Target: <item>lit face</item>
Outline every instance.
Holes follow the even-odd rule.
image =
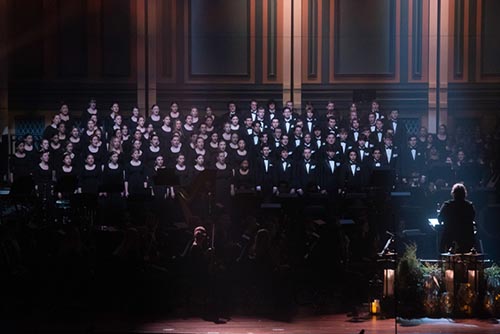
[[[60,111],[63,115],[67,115],[69,113],[69,109],[67,105],[62,105],[60,109]]]
[[[30,146],[33,144],[33,137],[32,135],[28,135],[27,137],[26,135],[25,142],[26,144]],[[77,128],[76,131],[78,131]]]
[[[137,129],[134,133],[134,139],[137,140],[141,140],[142,138],[142,133],[138,130]]]
[[[360,137],[358,141],[359,148],[360,147],[364,147],[366,143],[365,139]]]
[[[196,148],[200,149],[201,151],[204,147],[204,140],[201,138],[197,138],[196,143]]]
[[[417,138],[415,137],[411,137],[409,140],[409,144],[411,147],[415,147],[417,144]]]
[[[308,133],[304,135],[304,142],[308,144],[310,143],[312,139],[310,134]]]
[[[140,149],[142,145],[142,143],[140,141],[136,140],[135,142],[134,140],[133,147],[136,150],[140,150]]]
[[[274,133],[274,137],[279,139],[280,137],[281,139],[282,133],[282,129],[278,127],[278,128],[275,129]]]
[[[198,116],[198,109],[196,107],[192,107],[194,108],[191,108],[191,112],[190,113],[193,118],[199,117]]]
[[[279,120],[277,119],[273,119],[271,122],[271,127],[275,129],[279,127]]]
[[[70,155],[66,155],[63,160],[63,163],[64,165],[69,167],[70,165],[71,167],[72,161],[71,157]]]
[[[264,146],[262,150],[262,153],[264,157],[268,157],[270,153],[270,148],[268,146]]]
[[[97,136],[93,136],[91,140],[91,145],[95,147],[97,147],[99,143],[99,138]]]
[[[220,141],[218,147],[220,151],[225,151],[226,149],[226,142],[224,141]]]
[[[288,157],[288,151],[286,150],[282,150],[280,153],[281,158],[286,160]]]
[[[419,135],[422,137],[426,137],[428,133],[427,128],[425,127],[421,127],[419,131]]]
[[[239,142],[239,137],[237,133],[233,133],[231,136],[231,143],[236,144]]]
[[[134,117],[138,117],[139,115],[139,109],[136,107],[135,106],[132,110],[132,114]]]
[[[306,117],[309,118],[313,118],[314,114],[312,110],[313,109],[307,109],[306,113]]]
[[[140,151],[138,150],[134,150],[132,154],[132,159],[136,161],[139,160],[140,156]]]
[[[294,132],[295,136],[299,137],[302,136],[302,128],[298,127],[297,126],[294,130]]]
[[[144,127],[145,123],[145,118],[142,116],[141,115],[138,119],[138,126],[143,127]]]
[[[376,115],[371,113],[368,116],[368,120],[370,124],[375,124],[376,120]]]
[[[374,150],[373,154],[373,158],[376,160],[380,160],[381,158],[381,151],[377,149],[375,150]]]
[[[175,123],[175,129],[177,130],[181,130],[182,128],[182,122],[180,120],[176,120]]]
[[[442,126],[439,126],[438,131],[438,133],[442,135],[446,134],[447,131],[445,126],[444,125],[440,125]]]
[[[122,123],[122,117],[121,115],[117,115],[116,117],[115,115],[115,120],[114,120],[116,125],[120,126]]]
[[[263,119],[265,114],[265,109],[261,108],[260,107],[257,111],[257,116],[259,119]]]
[[[392,110],[390,114],[391,119],[396,120],[398,118],[399,114],[398,110]]]
[[[17,147],[17,151],[21,153],[23,153],[25,150],[25,145],[24,143],[20,143]]]
[[[202,166],[204,165],[204,157],[203,155],[199,155],[196,159],[196,163],[197,165]]]
[[[340,139],[343,141],[345,141],[346,140],[348,136],[347,132],[341,132],[339,135]]]
[[[61,119],[59,115],[58,114],[54,116],[53,119],[53,124],[58,125],[59,125],[59,124],[61,121]]]
[[[154,128],[152,124],[148,124],[147,127],[147,129],[146,129],[148,133],[152,133],[154,130]]]
[[[162,167],[164,164],[164,160],[162,156],[158,156],[157,158],[156,156],[155,163],[157,167]]]
[[[127,126],[125,124],[124,127],[123,125],[121,129],[122,133],[122,136],[127,136],[129,134],[129,130]]]
[[[92,109],[96,109],[96,102],[94,101],[90,101],[89,103],[89,107]]]
[[[193,121],[193,119],[192,115],[187,115],[185,119],[186,124],[188,125],[192,125]]]
[[[177,162],[177,164],[180,164],[178,165],[183,166],[185,162],[185,156],[181,154],[181,155],[178,156],[176,160]]]
[[[152,146],[157,147],[159,146],[160,142],[158,136],[154,136],[151,138],[151,142]]]
[[[286,107],[290,109],[291,110],[293,110],[294,105],[292,101],[287,101],[286,103]]]
[[[236,110],[236,105],[234,103],[230,103],[228,106],[229,111],[231,112],[235,112]]]
[[[352,162],[356,161],[357,156],[356,152],[352,152],[352,150],[349,154],[349,160]]]
[[[233,116],[231,119],[231,123],[233,126],[237,126],[239,122],[239,118],[237,116]]]
[[[457,159],[460,161],[464,161],[465,159],[465,153],[463,151],[459,151],[457,154]]]
[[[378,102],[374,101],[373,101],[371,105],[371,109],[375,111],[378,111],[379,110],[379,106]]]
[[[121,129],[117,129],[115,132],[115,136],[121,140],[122,136],[122,131]]]
[[[254,132],[259,133],[261,132],[261,126],[259,122],[257,122],[253,127]]]
[[[250,106],[251,110],[253,111],[257,110],[257,107],[258,105],[256,101],[251,101]]]
[[[90,120],[94,122],[94,126],[98,124],[97,123],[98,120],[96,115],[92,115],[90,119]]]
[[[89,120],[87,124],[87,129],[90,131],[94,131],[95,127],[95,125],[94,121],[90,120]]]
[[[218,143],[218,134],[214,132],[213,134],[212,132],[211,138],[211,142],[216,143]]]
[[[153,115],[158,116],[160,114],[160,110],[159,106],[155,105],[152,109],[152,113]]]
[[[200,126],[199,130],[201,134],[206,134],[207,132],[207,125],[204,123],[203,122]]]
[[[385,145],[390,146],[392,146],[393,140],[392,142],[392,138],[386,137],[384,140]]]
[[[289,141],[289,137],[287,135],[283,135],[281,139],[281,145],[286,146],[288,145]]]
[[[48,163],[49,161],[49,152],[44,152],[41,157],[41,161],[45,163]]]
[[[269,110],[275,110],[275,103],[270,103],[268,106]]]
[[[225,133],[230,133],[231,131],[231,125],[229,123],[225,123],[224,126],[223,130],[224,130]]]
[[[331,145],[335,144],[335,141],[336,139],[334,134],[329,134],[326,139],[327,144]]]
[[[335,156],[335,151],[331,150],[329,150],[325,153],[327,153],[327,157],[331,159],[333,159]]]
[[[116,149],[118,149],[120,145],[120,141],[116,136],[114,139],[113,137],[112,143],[112,147]]]
[[[119,107],[118,103],[114,103],[111,108],[112,112],[114,113],[118,113],[119,111]]]
[[[115,154],[112,154],[110,159],[113,164],[117,164],[119,157],[117,153],[113,153]]]
[[[331,117],[328,121],[328,126],[333,129],[336,127],[336,119],[332,118]]]
[[[213,111],[211,107],[207,107],[206,106],[205,111],[206,116],[211,116],[213,113]]]
[[[90,166],[94,165],[95,160],[93,154],[92,156],[91,154],[87,156],[86,160],[86,164]]]
[[[382,130],[383,128],[383,122],[381,120],[377,120],[375,124],[377,130]]]
[[[250,117],[246,118],[245,117],[244,123],[247,128],[250,128],[252,125],[252,118]]]
[[[66,152],[71,153],[73,152],[74,147],[72,143],[70,142],[68,142],[66,146]]]
[[[291,110],[290,108],[286,108],[283,110],[283,114],[284,118],[289,119],[291,116]]]
[[[177,112],[179,108],[178,104],[176,103],[172,103],[170,107],[171,112],[173,113],[177,113]]]
[[[208,127],[210,128],[213,124],[213,118],[211,117],[207,117],[205,121],[205,122],[207,126]]]
[[[312,154],[311,155],[311,150],[309,149],[304,149],[304,150],[303,154],[305,159],[308,160],[310,159]]]
[[[217,161],[220,163],[225,163],[225,154],[222,152],[220,152],[217,156]]]
[[[47,150],[49,147],[49,141],[47,139],[43,139],[42,142],[43,143],[41,145],[42,149]]]
[[[335,107],[335,104],[333,102],[329,102],[326,107],[327,111],[333,111]]]
[[[174,136],[171,140],[171,143],[173,147],[178,147],[180,143],[180,138],[178,136]]]
[[[243,160],[240,165],[240,168],[243,170],[248,170],[249,166],[249,164],[248,160]]]
[[[58,129],[59,133],[64,134],[66,133],[66,130],[65,123],[61,123],[58,125]]]

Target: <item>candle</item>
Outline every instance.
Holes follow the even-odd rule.
[[[371,303],[370,304],[370,310],[372,314],[379,314],[380,312],[380,300],[376,299]]]
[[[468,282],[473,290],[475,291],[476,287],[476,271],[474,270],[468,270]]]
[[[445,287],[447,292],[453,294],[454,292],[454,271],[449,269],[447,270],[445,270]]]
[[[384,269],[384,297],[392,297],[394,294],[394,286],[395,270],[393,269]]]

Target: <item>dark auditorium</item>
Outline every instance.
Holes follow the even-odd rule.
[[[171,334],[285,334],[500,333],[500,0],[0,0],[0,333]]]

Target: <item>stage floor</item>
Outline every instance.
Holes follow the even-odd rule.
[[[427,318],[411,320],[404,320],[396,326],[395,319],[380,320],[373,317],[359,322],[354,322],[344,314],[337,314],[333,315],[317,315],[297,316],[291,321],[283,321],[273,320],[264,317],[236,316],[225,323],[219,324],[198,318],[170,318],[166,317],[144,318],[107,316],[103,315],[91,317],[81,316],[71,319],[62,315],[53,320],[41,319],[24,322],[8,329],[5,333],[74,333],[109,334],[136,334],[141,333],[160,334],[259,334],[266,333],[317,334],[357,334],[364,330],[364,334],[421,333],[460,334],[496,334],[500,333],[500,324],[488,320],[470,319],[453,320],[449,319],[431,319]],[[0,333],[4,332],[0,328]]]
[[[373,318],[360,322],[351,322],[349,317],[344,314],[333,315],[297,317],[292,321],[285,322],[256,317],[236,317],[223,324],[217,324],[197,318],[181,319],[155,320],[134,325],[128,328],[95,328],[96,332],[111,333],[148,333],[217,334],[250,334],[273,333],[312,334],[357,334],[364,330],[364,334],[385,334],[396,333],[436,333],[447,334],[462,333],[466,334],[483,333],[500,333],[500,324],[494,324],[490,321],[473,319],[462,320],[440,319],[431,319],[427,318],[405,321],[395,326],[395,319],[380,320]]]

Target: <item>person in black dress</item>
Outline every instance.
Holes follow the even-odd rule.
[[[475,247],[474,228],[475,209],[473,205],[470,201],[466,200],[467,194],[466,188],[462,183],[457,183],[452,187],[451,194],[453,199],[445,202],[441,208],[438,217],[439,222],[444,224],[441,242],[441,250],[445,252],[449,251],[453,253],[465,253],[470,252],[473,247]]]
[[[38,157],[36,153],[36,149],[34,143],[34,139],[32,134],[26,134],[23,140],[25,145],[24,146],[24,151],[27,156],[30,163],[30,167],[33,167],[37,162],[38,164]]]
[[[58,126],[61,121],[59,114],[57,114],[53,116],[53,117],[50,125],[46,127],[43,133],[43,138],[48,140],[52,139],[54,135],[59,133],[58,128]]]
[[[72,158],[70,153],[65,153],[62,166],[56,170],[56,178],[57,182],[56,185],[55,190],[57,194],[57,198],[67,200],[71,200],[74,194],[77,189],[78,183],[78,176],[76,168],[73,164]]]
[[[148,118],[147,122],[148,124],[152,124],[155,131],[158,131],[161,127],[163,123],[161,117],[160,113],[160,109],[158,105],[154,104],[153,105],[151,108],[151,114]]]
[[[217,155],[216,162],[214,166],[214,170],[216,171],[215,194],[216,205],[222,207],[229,213],[231,200],[230,195],[230,181],[234,174],[232,170],[226,161],[227,152],[223,151],[219,151]],[[220,141],[223,142],[225,145],[225,141]]]
[[[146,198],[148,194],[148,177],[145,165],[140,159],[140,150],[134,149],[132,153],[132,159],[127,164],[125,168],[125,181],[124,183],[125,195],[128,199],[129,210],[134,224],[142,224],[144,218],[143,214],[145,210],[144,206]]]
[[[31,173],[32,167],[32,163],[28,155],[25,151],[25,145],[24,141],[20,141],[16,143],[16,149],[10,160],[10,167],[11,171],[10,176],[10,181],[12,185],[10,194],[14,196],[23,196],[27,195],[31,193],[33,188],[33,182]]]
[[[101,166],[98,166],[95,161],[94,155],[89,153],[86,156],[84,165],[81,169],[79,177],[78,193],[81,194],[82,204],[89,209],[95,209],[97,205],[97,197],[99,193],[102,178],[101,175],[102,171]]]
[[[108,225],[114,223],[121,223],[125,206],[123,198],[124,194],[124,170],[123,165],[120,161],[120,154],[114,151],[110,153],[108,161],[103,165],[102,180],[100,190],[100,204],[102,216],[103,218],[101,222],[102,225]]]
[[[93,135],[90,140],[90,144],[85,147],[83,153],[83,157],[86,159],[90,154],[91,156],[92,154],[94,163],[100,168],[103,163],[104,163],[106,154],[105,155],[105,150],[103,146],[98,144],[100,143],[100,139],[98,135]]]
[[[50,202],[53,194],[53,182],[54,176],[53,171],[49,165],[50,159],[50,155],[49,151],[43,151],[40,155],[40,161],[35,167],[33,173],[33,177],[35,185],[35,190],[37,197],[41,200],[45,202]]]

